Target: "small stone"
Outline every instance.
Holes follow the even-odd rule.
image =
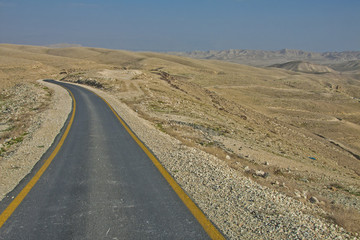
[[[319,200],[315,197],[313,196],[309,198],[309,201],[314,204],[317,203],[319,203]]]
[[[252,170],[248,167],[250,166],[245,166],[244,169],[245,172],[250,172]]]
[[[306,178],[300,178],[299,180],[303,182],[308,183],[310,181]]]
[[[226,159],[229,160],[232,158],[228,155],[226,155]]]
[[[269,173],[267,173],[261,170],[257,170],[255,173],[256,176],[259,176],[265,178],[269,176]]]
[[[269,162],[265,161],[264,164],[266,166],[270,165],[269,164]]]
[[[281,184],[277,181],[272,181],[271,184],[274,185],[278,185]]]
[[[302,196],[300,191],[296,189],[295,188],[294,193],[297,198],[301,198]]]
[[[303,191],[303,198],[306,199],[307,199],[307,194],[308,192],[307,191]]]

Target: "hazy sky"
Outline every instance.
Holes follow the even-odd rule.
[[[75,1],[65,0],[0,0],[0,43],[6,43],[40,45],[46,45],[58,43],[73,43],[87,46],[117,49],[163,51],[219,50],[224,49],[252,49],[275,50],[286,48],[313,51],[329,51],[360,50],[360,0],[146,0],[79,0]]]

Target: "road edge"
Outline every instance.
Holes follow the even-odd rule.
[[[63,127],[62,130],[65,128],[65,130],[60,132],[55,138],[54,142],[41,158],[35,165],[29,174],[22,179],[19,184],[15,187],[11,193],[15,193],[16,197],[12,197],[12,201],[1,201],[1,205],[5,204],[6,208],[1,212],[0,217],[0,229],[3,225],[21,203],[49,166],[61,148],[70,130],[75,116],[76,110],[76,102],[74,97],[70,90],[64,87],[63,87],[70,95],[72,99],[72,107],[71,114],[68,118]],[[50,151],[52,153],[46,158]],[[56,141],[59,137],[61,140]],[[47,160],[40,161],[44,158]]]
[[[106,96],[109,93],[103,93],[103,91],[99,89],[95,89],[89,86],[70,82],[64,82],[84,88],[97,96],[105,102],[126,130],[134,140],[150,159],[155,166],[181,200],[207,233],[211,239],[226,239],[220,231],[214,224],[204,213],[186,192],[177,182],[174,178],[153,153],[146,145],[136,134],[125,121],[116,110],[109,102],[116,101],[120,101],[112,97],[110,98]]]

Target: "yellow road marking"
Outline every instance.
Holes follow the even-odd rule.
[[[124,127],[126,130],[136,142],[152,161],[153,163],[173,189],[190,211],[210,237],[212,239],[225,239],[224,237],[204,214],[189,197],[173,178],[149,150],[138,138],[122,119],[108,102],[103,98],[94,92],[92,92],[100,98],[107,104],[119,121]]]
[[[0,229],[7,220],[13,213],[37,182],[48,167],[61,148],[69,132],[74,119],[76,108],[76,102],[74,97],[72,93],[69,89],[65,88],[66,89],[67,89],[71,96],[73,101],[73,106],[72,115],[68,125],[62,137],[54,150],[47,160],[44,163],[38,171],[34,176],[15,198],[1,214],[0,217]]]

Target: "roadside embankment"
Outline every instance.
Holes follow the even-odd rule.
[[[150,122],[139,117],[137,113],[115,97],[105,92],[86,86],[82,86],[91,90],[108,101],[136,134],[155,154],[163,165],[206,215],[229,239],[347,239],[351,237],[344,229],[318,216],[326,216],[325,212],[318,207],[310,207],[299,201],[266,187],[260,185],[230,167],[223,161],[214,156],[199,149],[186,146],[179,141],[155,128]]]
[[[12,153],[6,155],[0,162],[0,200],[2,199],[27,175],[42,156],[51,145],[63,126],[71,110],[71,105],[72,101],[70,96],[66,90],[62,87],[39,80],[38,82],[44,87],[52,90],[52,95],[46,109],[38,114],[31,115],[31,119],[25,135],[23,137],[21,143],[12,150]],[[36,95],[36,90],[33,94]]]

